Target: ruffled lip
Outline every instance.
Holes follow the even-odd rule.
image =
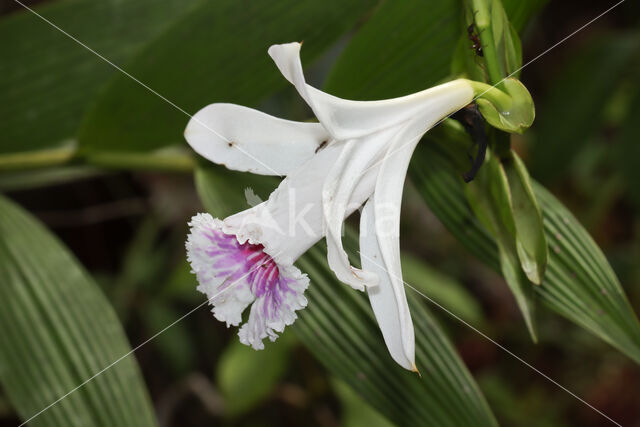
[[[243,324],[242,313],[251,305],[249,316],[239,331],[240,341],[257,349],[264,348],[263,339],[268,338],[273,342],[287,325],[292,324],[297,317],[296,311],[305,307],[307,303],[304,293],[309,283],[308,277],[292,264],[278,263],[266,249],[263,243],[255,236],[250,236],[245,228],[226,225],[219,219],[205,213],[193,217],[190,223],[191,230],[186,243],[187,257],[199,282],[198,290],[208,296],[214,315],[217,319],[233,326]]]

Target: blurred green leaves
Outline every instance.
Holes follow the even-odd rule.
[[[83,116],[107,80],[119,72],[89,51],[32,13],[24,10],[8,16],[0,21],[0,38],[4,41],[0,46],[0,131],[0,153],[53,148],[74,138]],[[36,12],[113,62],[122,65],[129,61],[143,45],[166,30],[172,22],[184,15],[197,0],[168,0],[162,2],[162,7],[157,7],[155,0],[61,0],[35,8]]]
[[[104,424],[147,426],[155,425],[153,410],[136,361],[133,354],[118,360],[131,350],[116,314],[98,287],[64,246],[33,217],[0,195],[0,299],[0,375],[5,391],[24,420],[28,419],[60,398],[65,397],[32,421],[32,425],[73,426]],[[96,377],[76,392],[66,395],[117,360],[117,364]]]
[[[393,425],[377,411],[360,398],[347,384],[337,379],[333,379],[332,384],[342,404],[342,425],[345,427],[392,427]]]
[[[406,253],[402,254],[402,271],[404,280],[417,289],[466,321],[476,325],[481,324],[484,320],[481,307],[472,294],[465,288],[463,284],[440,272],[426,263]]]
[[[605,107],[625,77],[635,79],[636,75],[633,68],[628,67],[631,61],[638,56],[640,49],[640,35],[634,33],[625,35],[607,36],[589,40],[584,46],[569,58],[549,89],[539,108],[539,114],[535,127],[535,140],[531,148],[531,167],[534,176],[544,183],[548,183],[562,175],[566,167],[587,143],[597,129],[601,126]]]
[[[502,0],[502,4],[512,26],[519,32],[521,32],[525,26],[532,18],[538,12],[547,4],[549,0]]]
[[[263,350],[257,351],[250,347],[243,344],[235,337],[225,348],[216,367],[216,374],[217,382],[225,402],[225,414],[230,417],[246,412],[270,394],[288,368],[292,348],[296,341],[290,331],[286,331],[278,339],[277,343],[268,345]]]
[[[541,206],[546,240],[550,248],[546,274],[541,286],[532,286],[537,297],[547,306],[603,339],[640,364],[640,326],[619,282],[603,254],[588,234],[575,218],[558,200],[539,185],[533,184],[533,190]],[[486,228],[473,214],[464,193],[464,186],[455,165],[464,152],[464,146],[451,158],[452,148],[445,140],[434,139],[430,134],[417,150],[410,167],[410,172],[427,204],[454,236],[475,255],[496,270],[500,270],[500,259],[497,245]]]
[[[374,0],[333,0],[321,2],[302,2],[295,0],[284,0],[277,3],[229,0],[218,0],[214,2],[199,2],[195,8],[150,44],[125,67],[127,71],[162,96],[158,96],[123,74],[119,74],[109,83],[86,116],[79,134],[81,148],[88,153],[104,151],[145,151],[183,142],[183,132],[188,115],[213,102],[232,102],[248,106],[254,106],[287,84],[267,54],[267,49],[271,44],[302,40],[306,42],[304,59],[306,63],[316,58],[341,36],[354,26],[363,14],[375,5]]]
[[[446,77],[449,72],[453,49],[459,36],[458,19],[461,4],[456,0],[405,0],[401,2],[387,1],[379,6],[349,42],[328,76],[324,89],[332,94],[349,99],[383,99],[404,95],[425,89]]]

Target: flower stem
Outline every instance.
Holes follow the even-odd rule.
[[[14,153],[0,154],[0,172],[10,171],[39,169],[65,165],[72,163],[81,165],[96,166],[109,169],[144,170],[175,172],[191,172],[195,167],[195,159],[189,151],[180,147],[163,149],[153,152],[110,152],[84,153],[78,150],[74,143],[57,148]]]
[[[497,85],[504,77],[498,62],[493,33],[493,29],[491,25],[491,16],[487,0],[472,0],[472,6],[474,17],[474,22],[478,32],[478,35],[482,44],[482,49],[487,70],[491,84]]]
[[[0,171],[7,171],[33,169],[59,165],[69,163],[74,157],[76,153],[76,146],[68,145],[63,147],[50,149],[26,152],[9,153],[0,155]]]
[[[473,89],[474,93],[474,97],[479,98],[483,98],[491,101],[495,105],[500,105],[503,111],[508,111],[513,101],[510,95],[495,87],[488,84],[476,81],[469,81]]]
[[[195,160],[191,154],[186,151],[168,150],[166,152],[148,153],[112,152],[89,154],[84,157],[87,163],[96,166],[112,169],[141,170],[172,172],[191,172],[195,167]]]

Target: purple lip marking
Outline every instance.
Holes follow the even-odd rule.
[[[247,284],[251,292],[256,299],[264,299],[261,316],[269,320],[277,320],[282,309],[290,307],[286,304],[286,293],[296,293],[290,286],[293,280],[281,275],[278,265],[271,256],[264,252],[264,246],[260,244],[239,243],[234,235],[226,234],[219,230],[209,228],[204,234],[212,245],[203,250],[212,259],[212,265],[216,270],[215,277],[226,277],[225,282],[218,288],[221,290],[227,288],[240,280]]]

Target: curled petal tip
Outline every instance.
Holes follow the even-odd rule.
[[[419,378],[422,378],[422,376],[414,362],[414,364],[412,366],[411,371],[417,374]]]

